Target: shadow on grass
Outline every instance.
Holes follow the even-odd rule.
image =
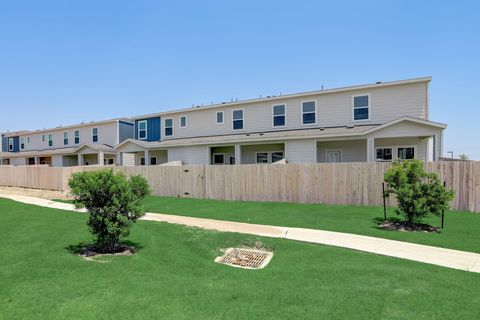
[[[82,254],[86,249],[95,247],[95,245],[93,242],[89,243],[84,242],[80,242],[80,243],[73,245],[68,245],[68,246],[64,248],[70,253],[76,255]],[[124,240],[119,243],[122,245],[130,248],[134,248],[135,252],[137,252],[137,253],[145,247],[142,244],[128,240]]]

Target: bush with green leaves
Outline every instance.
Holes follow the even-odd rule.
[[[138,176],[133,176],[128,179],[122,172],[114,173],[112,169],[87,172],[82,172],[74,173],[69,181],[69,186],[77,204],[81,204],[89,213],[89,218],[87,223],[94,237],[96,249],[101,252],[117,252],[119,248],[121,238],[129,235],[129,226],[139,218],[144,215],[144,210],[141,205],[141,200],[150,193],[150,188],[145,178]]]
[[[421,222],[422,218],[432,215],[440,215],[441,212],[450,208],[450,202],[454,196],[454,192],[445,188],[436,173],[429,173],[424,171],[423,163],[417,160],[411,160],[407,161],[395,161],[385,174],[384,179],[387,184],[387,188],[384,195],[388,197],[395,193],[398,204],[397,214],[404,216],[406,223],[412,224]]]

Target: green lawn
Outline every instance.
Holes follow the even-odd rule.
[[[144,201],[148,212],[153,212],[234,221],[282,226],[311,228],[352,233],[392,239],[475,252],[480,252],[480,214],[456,211],[450,211],[446,213],[444,230],[438,234],[419,232],[409,233],[377,229],[377,219],[383,219],[383,208],[377,207],[354,206],[312,205],[285,203],[259,202],[240,202],[157,197],[151,196]],[[433,225],[440,226],[440,217],[435,217],[427,221]],[[396,216],[390,208],[388,215],[391,217]]]
[[[275,257],[264,270],[246,270],[220,265],[213,262],[220,248],[250,243],[260,238],[239,234],[214,232],[155,222],[140,222],[135,224],[128,240],[137,244],[141,248],[137,255],[109,258],[107,263],[90,262],[70,253],[66,247],[90,240],[85,223],[87,215],[27,205],[0,198],[0,319],[297,319],[478,319],[480,315],[480,275],[471,273],[344,249],[277,239],[261,238],[264,244],[275,249]],[[232,212],[237,212],[236,206],[232,204]]]

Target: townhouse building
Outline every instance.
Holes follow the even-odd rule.
[[[133,117],[135,124],[135,137],[124,141],[115,147],[124,165],[155,165],[167,163],[229,165],[239,164],[272,163],[372,162],[404,159],[437,160],[442,154],[444,123],[429,121],[429,89],[430,77],[371,84],[231,102]]]
[[[177,110],[45,130],[8,133],[2,135],[1,163],[13,165],[46,164],[54,166],[89,165],[133,165],[200,164],[225,165],[250,164],[351,162],[391,161],[397,159],[437,160],[442,155],[443,133],[447,125],[429,120],[429,85],[431,77],[369,84],[262,98],[201,106]]]

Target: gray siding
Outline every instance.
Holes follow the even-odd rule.
[[[209,160],[209,148],[206,146],[191,146],[187,147],[173,147],[168,149],[168,162],[175,161],[182,161],[183,165],[208,164]]]
[[[397,85],[388,87],[372,88],[368,90],[353,90],[344,92],[317,94],[308,98],[286,98],[273,101],[269,100],[242,105],[221,107],[202,110],[197,108],[176,114],[162,116],[162,120],[172,117],[174,121],[174,137],[162,137],[166,139],[230,134],[235,133],[321,127],[342,126],[360,124],[382,124],[404,116],[427,119],[427,82]],[[352,121],[352,96],[360,94],[370,94],[370,119],[366,121]],[[301,125],[301,107],[302,101],[315,100],[317,104],[317,125]],[[272,127],[272,108],[273,104],[286,104],[286,127],[276,128]],[[236,131],[232,130],[232,113],[233,109],[244,109],[244,130]],[[224,111],[224,124],[216,124],[216,111]],[[183,114],[188,117],[188,126],[180,129],[180,118]]]
[[[341,162],[363,162],[367,161],[367,142],[366,138],[361,140],[327,141],[317,143],[317,162],[326,162],[326,156],[327,150],[341,150]]]
[[[132,124],[121,121],[119,121],[119,139],[118,143],[120,143],[128,139],[133,139],[134,137],[134,130],[135,126]]]
[[[284,144],[263,144],[261,145],[252,145],[242,146],[241,149],[241,156],[242,160],[241,164],[255,164],[256,162],[256,153],[259,152],[264,152],[281,151],[285,152],[284,149],[285,149]]]

